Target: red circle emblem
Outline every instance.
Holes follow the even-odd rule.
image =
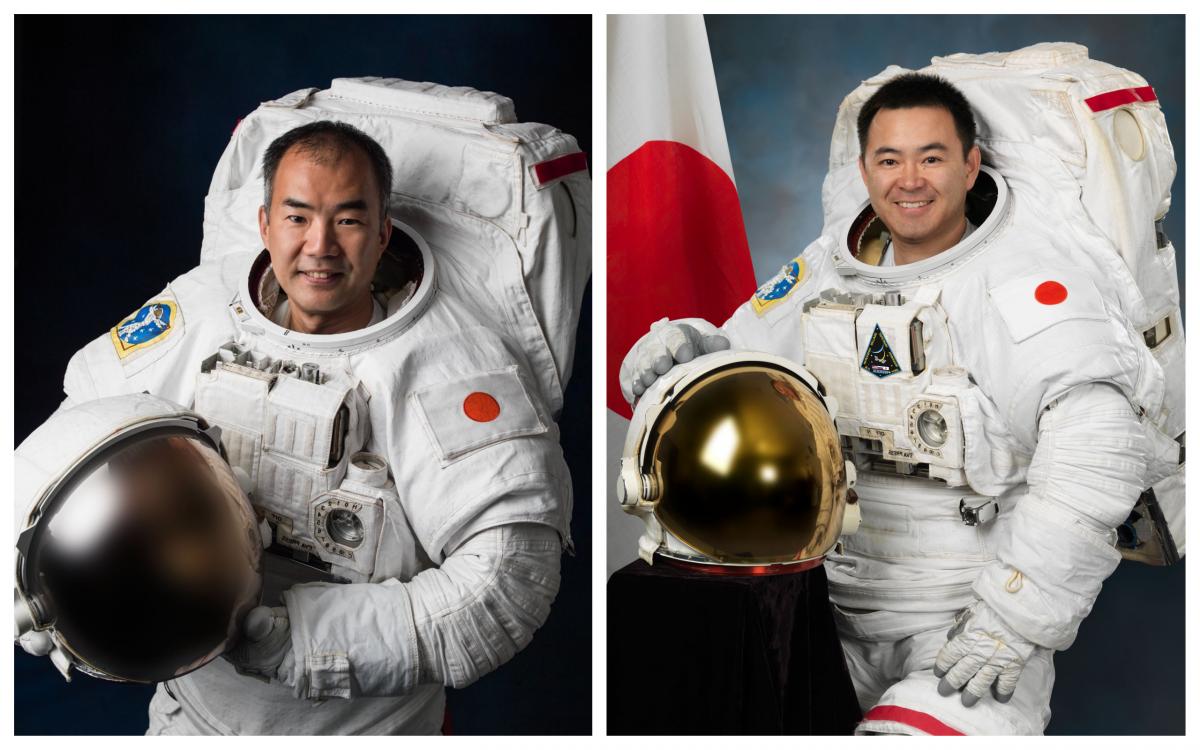
[[[484,392],[473,392],[464,399],[463,410],[467,417],[477,422],[489,422],[497,418],[501,411],[500,406],[494,397]]]
[[[1054,305],[1059,304],[1067,299],[1068,293],[1067,288],[1057,281],[1047,281],[1040,284],[1035,290],[1035,298],[1039,303],[1047,305]]]

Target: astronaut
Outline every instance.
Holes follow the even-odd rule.
[[[202,669],[159,685],[150,706],[150,734],[437,734],[446,706],[443,685],[465,686],[512,658],[545,620],[559,584],[559,555],[569,545],[570,483],[551,412],[536,386],[526,355],[448,286],[437,284],[439,267],[421,235],[388,216],[392,166],[379,143],[351,125],[321,120],[291,130],[273,141],[263,157],[265,200],[257,215],[264,252],[213,257],[169,284],[159,296],[73,356],[64,379],[68,405],[117,394],[147,392],[193,409],[222,429],[221,441],[231,464],[249,476],[253,506],[266,525],[267,553],[305,570],[284,584],[280,602],[251,611],[241,645]],[[152,318],[164,324],[144,335],[128,336],[127,326]]]
[[[847,98],[840,117],[855,121],[858,158],[840,165],[833,157],[826,183],[826,230],[717,329],[704,320],[659,321],[628,353],[619,372],[623,394],[632,403],[672,366],[723,348],[767,351],[803,364],[839,406],[837,429],[856,466],[861,527],[825,558],[831,599],[848,666],[865,716],[857,731],[864,734],[1041,734],[1049,720],[1054,652],[1070,647],[1104,582],[1122,558],[1115,536],[1145,488],[1181,480],[1182,452],[1164,415],[1177,392],[1125,303],[1130,293],[1113,274],[1115,252],[1103,237],[1082,248],[1063,223],[1091,224],[1057,201],[1061,164],[1020,171],[1023,144],[993,131],[987,145],[990,167],[983,164],[973,109],[961,91],[942,77],[892,68]],[[1078,45],[1036,45],[1027,57],[1011,52],[1010,71],[1050,59],[1078,66],[1093,64]],[[935,59],[956,63],[980,81],[974,55]]]

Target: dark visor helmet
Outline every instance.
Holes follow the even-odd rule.
[[[196,670],[229,649],[236,641],[242,616],[258,603],[261,586],[261,541],[251,504],[221,452],[218,432],[180,406],[145,393],[95,400],[58,411],[19,447],[16,458],[18,507],[30,509],[18,522],[16,593],[18,635],[31,630],[48,631],[54,644],[49,657],[68,680],[71,667],[94,676],[117,681],[155,683]]]

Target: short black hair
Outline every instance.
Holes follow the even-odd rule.
[[[865,152],[869,127],[878,111],[882,109],[903,109],[919,107],[940,107],[946,109],[952,116],[958,136],[963,145],[964,157],[975,144],[976,124],[971,108],[964,95],[953,85],[939,76],[921,73],[906,73],[890,80],[881,86],[864,104],[857,118],[857,129],[860,148],[860,159]]]
[[[274,178],[282,158],[292,147],[296,147],[318,163],[337,163],[349,150],[357,148],[362,151],[367,157],[378,186],[382,218],[387,219],[393,172],[390,161],[379,143],[359,129],[346,123],[324,120],[310,123],[289,130],[270,143],[263,156],[264,204],[269,214]]]

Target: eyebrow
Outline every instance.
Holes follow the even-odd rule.
[[[934,142],[920,147],[915,150],[921,153],[938,150],[943,151],[948,151],[948,148],[940,142]],[[886,146],[882,146],[874,150],[873,156],[876,157],[886,154],[901,154],[900,150],[894,147]]]
[[[334,208],[335,212],[346,210],[367,210],[368,206],[365,200],[361,199],[356,199],[337,204]],[[282,200],[281,204],[288,207],[299,209],[312,210],[312,206],[295,198],[287,197]]]

